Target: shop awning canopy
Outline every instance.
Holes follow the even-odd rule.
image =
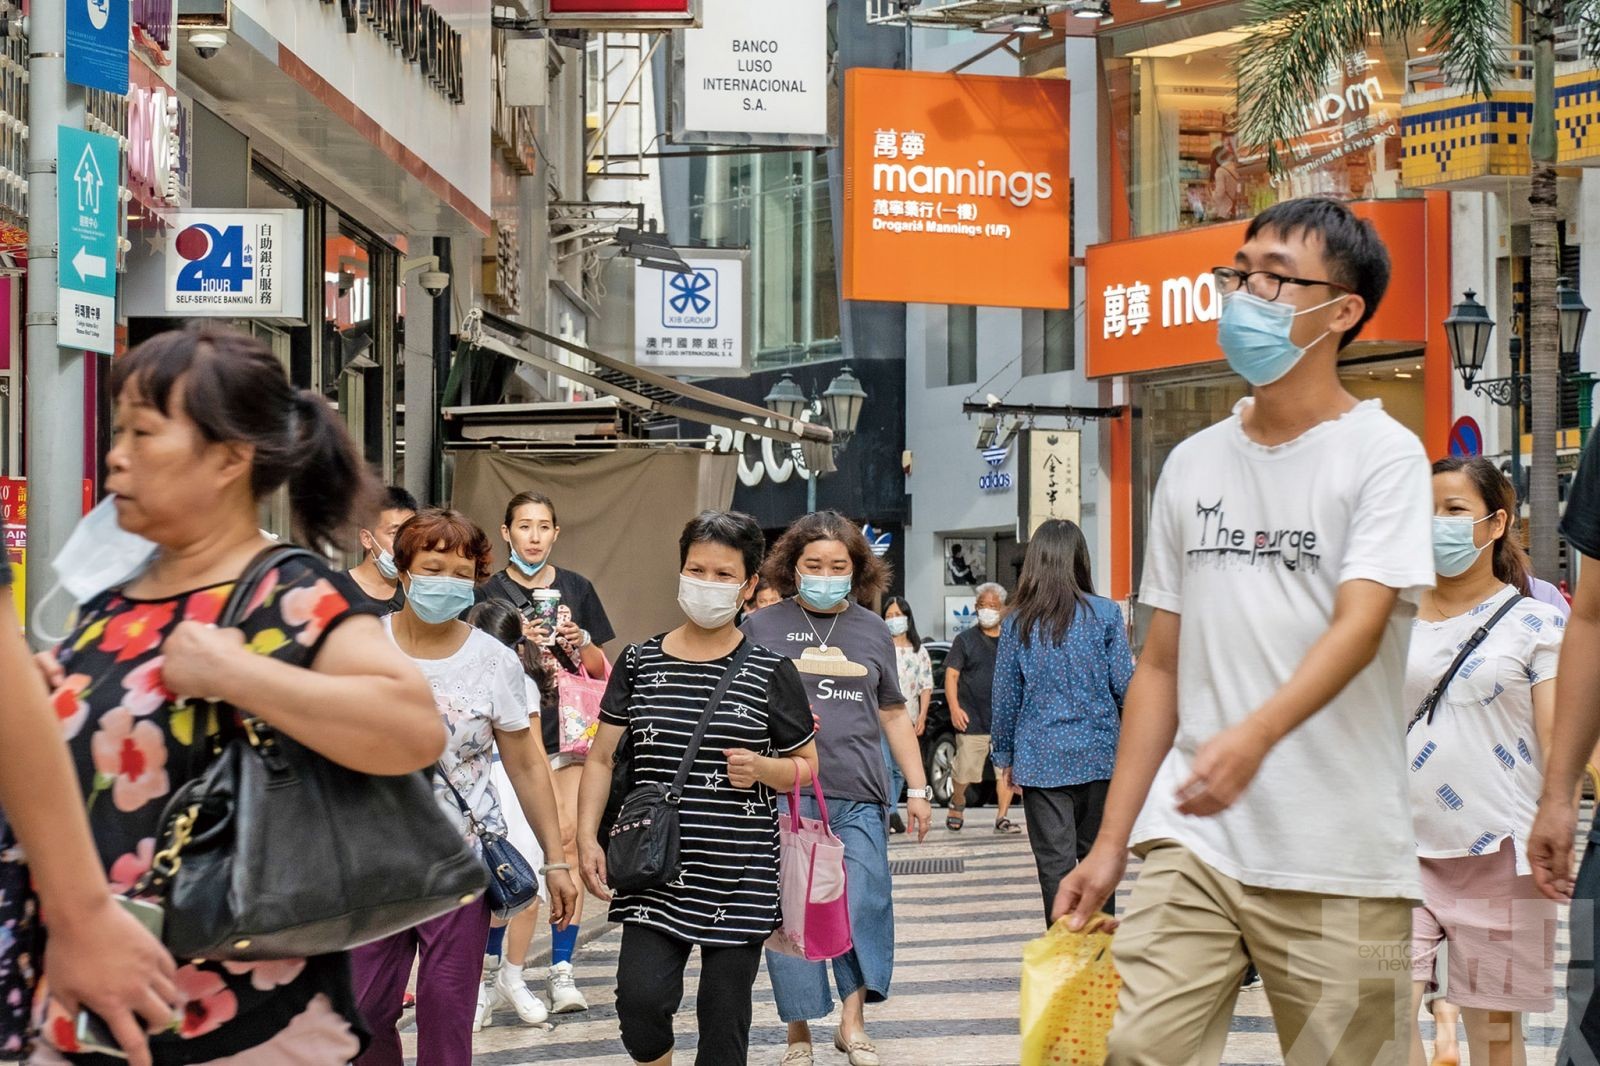
[[[832,429],[818,423],[800,420],[650,371],[547,332],[511,321],[479,308],[469,313],[462,327],[462,341],[592,389],[602,397],[597,406],[565,404],[510,404],[444,408],[447,417],[486,420],[491,411],[495,423],[517,420],[544,421],[550,417],[578,414],[580,419],[600,423],[616,408],[626,409],[647,427],[674,419],[732,429],[753,436],[788,442],[832,443]],[[573,366],[527,347],[530,340],[570,353],[590,365]],[[509,344],[495,336],[486,327],[508,336],[521,336],[523,344]]]

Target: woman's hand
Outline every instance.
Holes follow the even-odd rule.
[[[185,620],[179,624],[163,643],[162,681],[167,689],[177,696],[194,699],[225,699],[226,695],[218,686],[231,676],[230,666],[243,654],[247,654],[243,632],[236,629],[225,629]]]
[[[908,798],[906,803],[907,815],[907,824],[909,832],[920,843],[924,840],[932,824],[932,808],[930,802],[926,799]]]
[[[590,838],[579,842],[580,872],[585,885],[591,894],[604,901],[609,901],[613,896],[607,881],[606,855],[596,839]]]
[[[50,995],[73,1018],[83,1008],[102,1017],[133,1066],[148,1066],[152,1062],[145,1033],[166,1031],[179,1019],[184,998],[175,985],[176,964],[160,942],[108,894],[83,915],[54,914],[44,959]]]
[[[551,640],[551,630],[540,621],[530,621],[524,620],[522,627],[523,636],[528,642],[537,646],[547,646]]]
[[[65,669],[57,659],[54,653],[49,651],[45,651],[34,654],[33,659],[39,670],[47,689],[52,693],[56,692],[64,683],[67,675]]]
[[[925,710],[916,720],[913,727],[914,733],[917,737],[923,737],[927,723],[927,714]]]
[[[567,648],[571,652],[576,652],[580,650],[583,643],[583,630],[569,617],[561,621],[556,628],[556,636]]]
[[[740,748],[731,748],[724,751],[727,760],[729,781],[733,788],[750,789],[760,780],[766,759],[746,749]]]
[[[549,898],[551,923],[559,929],[566,929],[576,911],[578,895],[578,890],[569,872],[565,870],[549,870],[547,874],[546,885]]]

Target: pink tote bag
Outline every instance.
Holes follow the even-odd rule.
[[[798,764],[787,820],[780,814],[780,874],[781,926],[768,940],[767,946],[778,952],[814,961],[825,961],[844,954],[852,948],[848,906],[844,845],[830,830],[824,794],[818,782],[811,781],[821,816],[818,820],[800,816],[800,786],[802,773],[809,777],[809,764],[800,759],[793,760]]]
[[[604,672],[599,678],[591,677],[580,661],[577,675],[558,669],[558,705],[560,752],[586,758],[598,729],[601,702],[609,679],[610,665],[608,660]]]

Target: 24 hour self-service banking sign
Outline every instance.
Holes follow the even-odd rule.
[[[846,72],[843,296],[856,300],[1060,309],[1073,307],[1069,166],[1069,84],[1065,80],[961,75],[858,68]]]

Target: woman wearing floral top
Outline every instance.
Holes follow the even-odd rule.
[[[901,691],[906,700],[906,711],[918,738],[924,733],[933,687],[931,659],[917,629],[909,602],[901,597],[891,597],[884,607],[883,616],[894,642]],[[885,737],[883,745],[884,759],[890,775],[891,833],[904,833],[904,824],[898,813],[899,798],[904,786],[904,778],[894,761]]]
[[[206,720],[187,699],[223,701],[260,718],[337,763],[368,774],[414,773],[437,758],[444,740],[425,682],[384,636],[347,578],[317,561],[297,559],[267,575],[238,630],[213,628],[237,578],[270,542],[258,531],[258,505],[286,482],[301,537],[324,551],[347,540],[371,491],[362,463],[338,419],[320,395],[292,389],[271,350],[253,338],[221,330],[162,333],[116,362],[110,381],[117,405],[107,479],[122,534],[148,538],[151,555],[142,573],[84,603],[70,635],[55,651],[53,703],[81,781],[95,842],[114,890],[127,891],[149,867],[160,815],[170,795],[205,769],[189,745]],[[247,963],[182,962],[174,980],[182,1003],[177,1026],[150,1039],[157,1066],[227,1060],[230,1066],[346,1063],[359,1052],[363,1027],[352,996],[346,955]],[[44,1024],[34,1063],[105,1062],[104,1057],[80,1055],[72,1014],[48,996],[48,967],[40,996]]]
[[[470,844],[479,845],[473,823],[503,837],[508,830],[491,774],[496,746],[523,812],[547,854],[559,854],[561,833],[550,769],[531,733],[524,667],[510,648],[458,618],[473,604],[476,582],[486,576],[491,552],[486,534],[457,511],[424,510],[403,524],[396,535],[394,553],[406,599],[403,609],[383,620],[396,645],[419,666],[429,682],[448,735],[446,749],[435,770],[434,789],[442,808],[460,824]],[[490,915],[488,903],[484,899],[361,948],[353,953],[358,1002],[373,1031],[373,1043],[357,1066],[401,1066],[404,1060],[396,1027],[414,965],[417,970],[418,1066],[468,1066]],[[565,864],[545,869],[552,920],[562,927],[570,920],[578,894]]]

